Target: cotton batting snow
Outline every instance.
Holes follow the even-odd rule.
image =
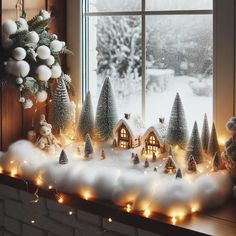
[[[175,216],[179,211],[185,214],[191,213],[194,209],[198,211],[209,208],[216,207],[224,203],[227,199],[231,192],[232,187],[232,183],[228,173],[224,170],[212,173],[209,169],[209,160],[198,166],[199,173],[195,174],[190,174],[185,171],[184,153],[179,152],[174,158],[183,173],[183,179],[177,178],[173,175],[164,174],[163,171],[166,158],[162,156],[155,162],[150,161],[150,167],[144,169],[144,164],[145,158],[140,157],[140,164],[134,165],[131,160],[131,152],[140,154],[140,148],[130,150],[112,149],[110,143],[102,144],[94,144],[95,153],[88,159],[84,158],[83,150],[84,146],[80,144],[81,154],[77,153],[78,144],[72,144],[65,148],[69,163],[64,165],[59,164],[60,149],[55,154],[50,155],[40,150],[28,141],[20,140],[10,146],[8,151],[0,156],[0,164],[3,169],[11,173],[14,170],[21,178],[34,181],[39,177],[42,181],[42,187],[46,189],[51,185],[59,191],[70,193],[76,193],[82,196],[88,192],[91,198],[111,200],[116,204],[124,207],[130,202],[134,210],[142,210],[149,209],[153,212],[157,212],[162,213],[168,216]],[[106,160],[100,160],[101,149],[105,150]],[[152,171],[157,166],[157,172]]]

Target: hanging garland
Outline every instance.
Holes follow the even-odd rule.
[[[50,34],[48,25],[51,19],[50,13],[44,10],[41,10],[38,15],[29,20],[26,19],[26,15],[24,12],[21,17],[15,21],[11,20],[7,20],[2,26],[3,34],[2,46],[4,50],[4,66],[8,76],[7,80],[11,81],[14,80],[18,90],[20,91],[20,96],[19,100],[25,109],[32,108],[34,101],[32,101],[29,95],[33,94],[37,102],[45,102],[49,96],[52,96],[53,92],[50,85],[55,80],[62,78],[64,81],[68,89],[72,89],[71,79],[68,75],[64,74],[61,67],[60,58],[60,54],[69,54],[72,52],[67,49],[65,42],[58,40],[57,34]]]

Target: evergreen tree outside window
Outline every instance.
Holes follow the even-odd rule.
[[[203,116],[207,113],[209,124],[212,120],[213,102],[212,96],[213,84],[213,0],[125,0],[121,2],[117,0],[83,0],[83,7],[83,78],[83,89],[91,91],[94,108],[96,106],[103,81],[109,75],[117,103],[119,119],[125,112],[143,116],[148,125],[156,123],[157,117],[164,117],[168,120],[172,104],[176,93],[179,92],[185,109],[188,127],[192,127],[195,119],[202,128]]]

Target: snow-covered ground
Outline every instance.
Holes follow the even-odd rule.
[[[144,168],[145,157],[140,157],[140,164],[134,165],[131,160],[131,152],[140,153],[140,148],[129,150],[111,149],[111,143],[102,144],[94,143],[95,152],[90,159],[84,159],[83,149],[83,145],[80,145],[81,155],[77,151],[78,144],[72,144],[65,149],[69,160],[69,164],[63,165],[58,163],[60,152],[59,149],[55,155],[50,155],[40,150],[27,141],[22,140],[11,145],[7,153],[0,157],[0,165],[2,169],[9,172],[13,175],[19,175],[21,178],[33,181],[37,184],[46,189],[50,186],[60,192],[75,193],[86,199],[95,199],[93,198],[112,200],[115,204],[124,207],[129,203],[134,210],[151,212],[159,212],[174,217],[180,217],[195,211],[200,211],[205,208],[216,207],[224,203],[231,191],[232,187],[230,177],[226,171],[211,172],[211,160],[207,157],[204,164],[198,165],[198,174],[186,172],[186,166],[183,152],[178,150],[174,150],[177,166],[181,168],[184,176],[182,179],[176,179],[175,175],[163,174],[165,160],[165,156],[160,156],[157,162],[150,162],[150,167]],[[105,152],[106,160],[100,160],[100,155],[102,148]],[[157,168],[157,172],[152,171],[155,166]]]

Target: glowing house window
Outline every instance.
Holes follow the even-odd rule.
[[[127,134],[127,132],[123,127],[120,132],[121,138],[125,138],[124,139],[128,137]]]
[[[156,143],[156,138],[152,135],[151,137],[150,135],[149,142],[150,144],[155,145]]]

